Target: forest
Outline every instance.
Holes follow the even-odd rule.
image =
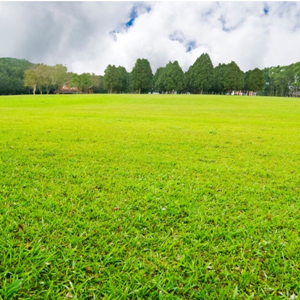
[[[154,75],[149,60],[138,58],[132,70],[128,72],[124,66],[108,65],[102,76],[88,73],[79,74],[67,71],[67,67],[60,64],[49,66],[42,63],[34,64],[24,59],[6,58],[0,58],[0,95],[31,94],[48,94],[59,93],[62,86],[67,83],[79,93],[157,93],[172,94],[176,93],[207,94],[230,94],[235,91],[239,91],[243,95],[249,95],[253,93],[263,96],[300,97],[300,61],[287,66],[268,67],[261,70],[257,68],[244,73],[234,61],[227,64],[221,63],[214,67],[208,53],[203,53],[185,73],[177,61],[169,62],[166,66],[158,68]]]

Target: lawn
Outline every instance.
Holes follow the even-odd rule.
[[[0,299],[296,299],[300,289],[300,99],[288,98],[182,95],[62,95],[0,96]]]

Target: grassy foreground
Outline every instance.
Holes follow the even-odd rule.
[[[91,95],[40,96],[0,96],[0,299],[296,299],[300,290],[300,103],[300,99],[217,96],[167,95]]]

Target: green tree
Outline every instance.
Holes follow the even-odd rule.
[[[188,84],[191,90],[194,92],[202,94],[204,91],[204,93],[208,93],[212,88],[213,84],[213,69],[214,71],[213,65],[209,56],[206,52],[199,57],[197,59],[188,72]]]
[[[152,86],[155,88],[153,89],[159,92],[159,93],[163,93],[165,91],[164,80],[164,73],[163,73],[165,69],[164,67],[159,67],[156,71],[154,77],[153,75]]]
[[[264,81],[265,83],[263,87],[263,95],[266,96],[274,96],[274,79],[271,75],[271,68],[267,67],[269,68],[265,68],[262,70],[264,77]]]
[[[193,67],[194,69],[193,65],[192,66],[191,65],[187,71],[186,73],[185,71],[184,80],[184,84],[187,91],[191,93],[196,93],[195,89],[194,91],[193,76]]]
[[[79,76],[80,80],[80,84],[79,88],[84,92],[87,93],[89,88],[92,87],[92,77],[90,73],[84,73],[80,75]]]
[[[52,82],[52,77],[51,75],[52,69],[53,68],[42,63],[37,66],[36,70],[38,78],[37,84],[39,87],[41,95],[44,87],[46,90],[47,94],[49,94],[50,87]]]
[[[55,66],[51,67],[51,84],[55,90],[58,95],[59,92],[59,88],[68,81],[67,68],[68,67],[61,65],[63,64],[56,64]]]
[[[294,74],[293,69],[289,66],[284,66],[282,67],[278,66],[276,67],[272,67],[270,71],[270,75],[274,82],[275,91],[274,95],[284,97],[282,96],[288,95],[290,91],[290,87],[292,84],[294,80]]]
[[[224,94],[226,91],[226,89],[224,85],[224,81],[226,74],[226,65],[224,64],[220,64],[219,62],[219,65],[214,68],[213,83],[213,91],[217,94]]]
[[[296,97],[298,96],[298,92],[300,88],[300,62],[298,62],[292,65],[293,69],[294,81],[292,83],[294,91],[294,93],[293,93]]]
[[[35,95],[37,87],[39,81],[38,77],[37,66],[34,66],[24,71],[24,86],[27,86],[33,89],[33,94]]]
[[[250,70],[245,73],[244,78],[244,89],[248,91],[256,91],[254,92],[260,91],[262,90],[265,84],[264,72],[261,70],[257,68],[253,69],[255,70]]]
[[[129,90],[129,82],[130,80],[129,75],[127,71],[124,67],[120,66],[117,69],[118,82],[117,87],[117,91],[120,93],[124,92],[128,92]]]
[[[26,60],[22,59],[8,58],[0,58],[0,95],[5,95],[24,94],[30,92],[30,88],[24,85],[24,71],[34,65]]]
[[[131,75],[131,79],[132,89],[138,91],[138,93],[142,93],[147,92],[149,91],[152,85],[152,79],[153,75],[149,61],[146,59],[137,59],[135,65],[132,70]]]
[[[233,61],[232,62],[228,64],[223,67],[224,74],[222,74],[223,76],[223,86],[224,90],[229,92],[233,91],[237,91],[242,89],[244,85],[243,71],[241,71],[237,64]]]
[[[92,78],[91,74],[87,73],[84,73],[80,75],[74,73],[71,75],[71,79],[70,83],[72,86],[77,88],[81,91],[85,93],[87,93],[89,88],[92,86]]]
[[[110,93],[116,92],[118,90],[119,84],[119,74],[117,69],[114,64],[113,66],[109,65],[108,65],[104,72],[103,83],[104,89],[105,89]]]
[[[176,92],[180,93],[184,91],[184,74],[182,70],[177,61],[172,62],[174,63],[170,62],[168,63],[162,73],[160,77],[163,81],[164,88],[167,92],[172,93]]]

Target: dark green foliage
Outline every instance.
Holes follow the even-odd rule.
[[[300,63],[296,63],[288,66],[280,66],[267,68],[263,69],[264,75],[265,84],[263,88],[263,95],[270,96],[299,96],[298,87],[299,89],[299,83]]]
[[[104,89],[108,91],[110,93],[119,93],[128,92],[129,90],[129,85],[130,77],[128,73],[124,67],[120,66],[118,67],[109,65],[106,69],[104,73],[103,81],[103,85]]]
[[[100,75],[98,76],[99,78],[99,89],[96,85],[96,88],[94,90],[95,93],[107,93],[107,91],[104,87],[104,76]]]
[[[152,85],[155,91],[161,93],[165,91],[163,78],[163,74],[164,68],[162,67],[158,67],[156,71],[154,76],[153,77]]]
[[[224,83],[226,71],[226,65],[224,64],[220,64],[214,68],[213,75],[214,73],[213,80],[213,87],[214,93],[218,94],[222,94],[226,93],[226,90],[224,86]]]
[[[201,94],[210,92],[213,85],[213,65],[209,56],[207,53],[205,53],[201,55],[189,69],[187,73],[187,84],[189,88],[189,91],[193,93],[199,93]]]
[[[215,94],[224,94],[229,93],[232,91],[238,91],[243,89],[244,83],[244,75],[236,63],[232,61],[231,63],[227,64],[219,64],[216,68],[215,66],[214,70],[213,89]]]
[[[103,84],[103,76],[99,75],[94,75],[96,74],[92,73],[92,80],[93,92],[96,93],[106,93],[108,92],[104,89]]]
[[[182,93],[184,90],[184,74],[182,70],[177,61],[172,62],[174,63],[170,62],[168,63],[162,72],[162,73],[159,79],[162,78],[165,91],[169,93],[175,93],[173,92]]]
[[[148,93],[150,90],[152,86],[152,81],[153,75],[149,61],[146,59],[137,59],[135,65],[132,70],[131,75],[131,86],[133,91],[137,91],[139,93]]]
[[[117,68],[113,65],[108,65],[104,72],[103,83],[103,85],[104,89],[111,93],[117,90],[118,86],[118,75]]]
[[[129,86],[130,78],[129,74],[125,68],[126,67],[119,66],[117,69],[118,83],[118,87],[117,91],[120,93],[128,92],[129,90]]]
[[[289,93],[289,87],[292,83],[294,80],[293,71],[291,67],[286,67],[288,66],[284,67],[274,68],[271,73],[271,75],[274,79],[274,85],[277,87],[278,93],[281,97]]]
[[[243,73],[238,66],[233,60],[232,62],[224,66],[223,72],[224,70],[223,77],[223,87],[224,91],[228,91],[230,92],[234,90],[235,91],[242,90],[244,84]]]
[[[255,70],[251,70],[245,73],[244,76],[244,90],[249,91],[260,91],[263,89],[265,82],[264,75],[263,71],[257,68],[253,69]]]
[[[300,62],[299,62],[292,65],[294,76],[294,81],[292,83],[292,89],[293,95],[299,96],[298,95],[300,87]]]
[[[224,94],[241,90],[245,92],[250,91],[258,92],[259,95],[272,96],[300,96],[300,62],[295,63],[287,66],[281,66],[265,68],[261,70],[257,68],[244,73],[234,61],[228,64],[220,64],[214,68],[208,53],[203,53],[188,70],[184,75],[177,61],[168,63],[165,67],[159,67],[153,76],[150,64],[147,59],[137,59],[136,63],[131,73],[128,73],[124,67],[120,66],[118,67],[109,65],[106,69],[104,76],[97,76],[94,74],[84,73],[81,78],[74,76],[73,81],[75,86],[79,87],[84,93],[92,90],[97,93],[126,93],[131,92],[146,93],[156,91],[160,93],[187,92],[198,94],[205,93]],[[58,93],[60,87],[67,81],[67,68],[61,64],[53,66],[48,66],[44,64],[32,64],[26,60],[10,58],[0,58],[0,95],[39,93]]]
[[[33,64],[24,59],[6,58],[0,58],[0,95],[26,94],[27,94],[31,91],[28,87],[24,87],[24,71],[32,66]]]

